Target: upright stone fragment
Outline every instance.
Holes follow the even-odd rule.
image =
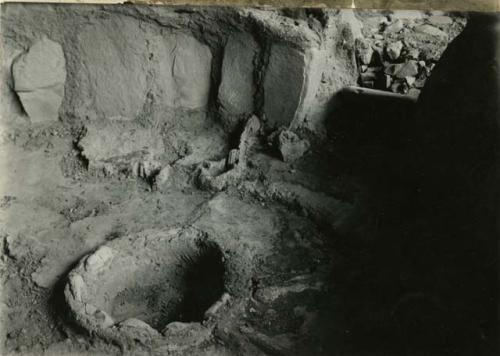
[[[173,64],[172,71],[173,75],[173,79],[176,84],[176,91],[177,95],[174,100],[176,105],[184,108],[195,109],[205,107],[208,103],[210,87],[211,63],[212,56],[209,47],[197,41],[194,37],[182,34],[177,34],[174,39],[175,45],[172,56]]]
[[[392,60],[397,60],[400,56],[401,52],[403,48],[404,47],[402,42],[401,41],[397,41],[392,43],[391,43],[386,46],[386,50],[388,57]]]
[[[374,52],[371,46],[370,42],[365,39],[357,39],[355,42],[357,55],[359,59],[362,64],[369,65],[372,59],[373,53]]]
[[[255,92],[254,79],[254,71],[253,62],[258,50],[258,46],[254,39],[248,34],[237,34],[230,37],[224,50],[224,55],[222,67],[222,73],[221,84],[219,88],[219,100],[224,110],[231,114],[239,115],[253,112],[253,100]]]
[[[21,101],[24,109],[30,118],[32,122],[50,122],[58,119],[58,112],[64,96],[64,86],[66,78],[65,60],[63,50],[59,44],[44,37],[43,39],[33,44],[27,53],[23,54],[14,62],[12,70],[14,82],[14,88]]]
[[[305,55],[299,51],[290,46],[279,44],[274,44],[271,49],[268,66],[266,72],[264,82],[264,112],[268,120],[268,125],[277,127],[283,125],[289,125],[294,118],[297,109],[299,105],[305,80]]]

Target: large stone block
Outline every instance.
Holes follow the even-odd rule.
[[[225,47],[222,68],[222,73],[221,84],[219,88],[219,100],[224,110],[230,114],[238,115],[253,112],[254,106],[253,100],[255,92],[254,79],[254,69],[253,62],[258,51],[258,46],[254,39],[248,34],[238,34],[230,37]]]
[[[14,88],[20,99],[24,109],[30,118],[32,122],[44,122],[58,120],[58,112],[64,96],[64,86],[66,78],[65,57],[61,46],[57,43],[46,38],[44,38],[31,46],[28,52],[23,54],[14,62],[12,70],[14,84]]]
[[[194,109],[206,106],[208,103],[210,87],[211,61],[212,57],[209,47],[202,44],[192,37],[182,34],[178,34],[171,40],[175,42],[175,48],[172,54],[173,58],[173,81],[176,83],[177,95],[174,100],[177,106]]]
[[[264,111],[269,125],[275,127],[283,125],[289,125],[294,118],[301,98],[306,74],[305,72],[306,62],[305,54],[298,50],[290,46],[283,44],[276,44],[271,47],[268,65],[266,71],[264,81]]]
[[[77,106],[105,117],[122,116],[134,118],[141,112],[146,98],[147,90],[147,77],[148,54],[145,34],[134,20],[115,16],[109,19],[93,23],[84,29],[77,37],[76,45],[77,55],[74,59],[77,63],[78,96],[75,100],[80,101]],[[77,96],[74,92],[72,96]]]
[[[182,33],[174,33],[164,37],[157,36],[153,39],[152,44],[157,52],[157,58],[156,69],[158,74],[156,78],[158,87],[164,96],[162,98],[167,106],[178,108],[195,109],[200,109],[207,106],[209,99],[211,80],[211,69],[212,55],[209,47],[201,43],[193,37]]]
[[[140,115],[147,100],[148,93],[152,93],[162,104],[175,108],[198,109],[204,108],[208,105],[211,80],[211,65],[212,57],[210,48],[191,36],[183,33],[169,32],[154,35],[146,28],[142,28],[136,20],[123,17],[114,17],[94,23],[85,29],[77,36],[77,48],[79,56],[74,59],[78,61],[78,86],[81,91],[78,106],[103,117],[121,116],[135,118]]]

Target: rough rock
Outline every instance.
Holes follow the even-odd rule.
[[[415,31],[421,33],[436,37],[441,40],[444,41],[448,40],[448,34],[445,32],[434,26],[426,24],[425,24],[415,27]]]
[[[229,293],[224,293],[221,298],[217,301],[211,306],[207,310],[204,314],[205,319],[206,318],[215,318],[222,308],[227,305],[231,301],[231,297]]]
[[[292,162],[298,159],[304,155],[309,148],[310,145],[308,141],[304,139],[300,139],[294,132],[287,130],[283,130],[278,137],[278,148],[284,162]]]
[[[416,61],[412,60],[409,61],[405,63],[392,64],[388,65],[385,69],[385,74],[391,75],[401,79],[403,79],[406,77],[412,76],[416,76],[418,73],[418,66]]]
[[[287,281],[288,285],[278,286],[269,286],[264,288],[258,289],[255,293],[255,299],[265,304],[271,305],[277,302],[283,298],[289,297],[290,294],[299,294],[305,291],[313,291],[318,292],[324,287],[322,282],[314,280],[313,276],[309,275],[303,275],[294,277],[294,279]]]
[[[162,330],[162,334],[167,338],[169,342],[161,348],[163,352],[172,353],[177,353],[183,351],[185,352],[189,349],[206,343],[212,337],[211,329],[199,323],[193,322],[188,323],[180,322],[171,322]]]
[[[305,54],[289,46],[281,44],[273,44],[271,48],[268,65],[266,71],[264,81],[264,112],[270,126],[275,127],[290,124],[294,118],[301,98],[305,77]]]
[[[159,337],[159,332],[146,323],[141,320],[134,318],[129,318],[118,325],[120,332],[130,339],[132,339],[137,342],[138,341],[144,344],[155,338]]]
[[[156,176],[155,181],[157,185],[166,185],[170,180],[172,176],[173,172],[172,173],[173,168],[169,165],[166,165],[166,166],[162,168]]]
[[[388,56],[391,60],[396,60],[400,57],[401,51],[403,48],[403,43],[400,41],[396,41],[398,42],[395,42],[388,44],[386,48],[386,52]]]
[[[408,95],[414,98],[418,98],[420,94],[420,90],[415,88],[411,88],[410,90],[409,88]]]
[[[106,246],[102,246],[93,254],[89,255],[85,262],[85,269],[86,271],[94,273],[104,268],[113,257],[115,252],[110,248]]]
[[[453,19],[448,16],[442,15],[434,15],[430,17],[427,20],[429,23],[435,26],[439,26],[450,25],[453,23]]]
[[[159,173],[161,169],[161,162],[155,159],[154,155],[149,152],[148,153],[138,158],[131,159],[131,171],[132,175],[146,180],[150,180],[151,178],[156,177]]]
[[[413,20],[419,20],[424,18],[424,14],[422,11],[412,10],[394,10],[390,16],[392,18],[398,19]]]
[[[66,78],[65,57],[61,46],[57,43],[47,38],[44,38],[32,45],[27,53],[21,55],[13,64],[12,71],[14,82],[14,88],[21,101],[24,109],[30,118],[32,122],[50,122],[58,119],[58,112],[64,96],[64,87]]]
[[[403,29],[403,22],[399,19],[397,19],[397,20],[393,22],[386,27],[385,32],[387,34],[393,34],[397,33]]]
[[[411,86],[415,83],[416,79],[416,78],[412,76],[408,76],[404,78],[406,79],[405,80],[408,85]]]
[[[230,37],[224,49],[224,57],[222,65],[221,83],[218,94],[220,102],[224,110],[232,114],[238,115],[252,112],[254,107],[253,100],[255,92],[254,77],[254,59],[258,51],[258,45],[250,34],[235,34]]]
[[[397,78],[403,78],[415,76],[418,74],[418,66],[416,62],[417,61],[410,60],[402,65],[399,69],[395,74]]]
[[[231,169],[235,167],[238,164],[239,160],[239,149],[231,149],[228,155],[226,163],[226,167],[229,169]]]
[[[397,79],[393,81],[390,88],[392,92],[397,93],[406,94],[408,91],[408,85],[405,80],[401,79]]]
[[[407,56],[410,60],[411,59],[417,60],[419,58],[420,52],[418,49],[410,49]]]
[[[356,42],[356,49],[358,57],[361,63],[367,65],[371,62],[373,54],[373,50],[369,41],[362,39],[357,39]]]

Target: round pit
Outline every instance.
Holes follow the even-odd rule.
[[[183,346],[201,343],[208,340],[218,315],[229,307],[232,297],[238,297],[238,291],[244,290],[245,278],[236,278],[227,267],[227,258],[217,243],[209,239],[204,233],[192,228],[182,230],[148,231],[112,241],[83,258],[75,269],[70,272],[64,294],[75,321],[90,332],[123,344],[136,343],[149,343],[172,344],[174,341]]]

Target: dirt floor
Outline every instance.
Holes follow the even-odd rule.
[[[2,95],[8,109],[0,133],[0,184],[1,290],[1,315],[3,354],[50,355],[170,354],[193,355],[430,355],[456,352],[450,325],[440,325],[426,332],[420,326],[441,315],[442,302],[413,286],[425,284],[412,265],[412,251],[405,251],[404,240],[413,237],[421,223],[408,213],[414,194],[407,180],[393,178],[403,169],[401,145],[377,141],[378,133],[366,140],[366,129],[351,140],[340,135],[357,133],[351,129],[332,133],[309,107],[330,108],[331,95],[347,85],[362,85],[418,97],[416,82],[422,85],[448,43],[466,25],[462,14],[403,13],[359,12],[354,23],[343,14],[265,10],[231,11],[224,21],[216,11],[160,11],[129,7],[118,10],[102,7],[76,8],[48,7],[33,21],[37,8],[9,6],[2,9],[5,49],[18,48],[4,56],[4,66],[10,65],[40,28],[64,46],[66,70],[55,79],[54,99],[44,103],[46,86],[21,87],[16,70],[6,81],[13,98]],[[232,29],[253,29],[258,46],[236,47],[236,53],[246,50],[262,53],[249,62],[237,56],[226,61],[222,47]],[[155,41],[172,29],[188,27],[194,37],[177,34],[172,68],[161,68]],[[251,65],[250,77],[256,84],[245,89],[245,77],[224,79],[224,69],[244,68]],[[252,103],[212,89],[222,80],[232,93],[235,85],[254,98]],[[313,73],[316,50],[329,52],[322,77]],[[291,77],[304,79],[304,86],[287,83],[279,69],[286,57]],[[387,60],[386,47],[405,40],[402,54]],[[417,66],[417,72],[398,76],[392,66],[410,63]],[[124,39],[119,28],[102,37],[91,37],[123,22],[131,37]],[[361,63],[360,42],[376,49],[365,63]],[[441,38],[414,29],[430,22]],[[466,328],[471,345],[480,337],[480,331],[473,326]],[[150,56],[132,49],[145,36]],[[30,107],[44,107],[44,118],[29,118]],[[182,59],[199,71],[193,74],[178,63]],[[400,30],[388,35],[386,26],[399,22]],[[220,20],[222,29],[202,30]],[[282,33],[296,21],[299,30]],[[96,55],[109,46],[109,57]],[[63,86],[66,91],[64,98],[56,99]],[[60,111],[52,121],[54,104]],[[52,20],[64,21],[62,30]],[[376,79],[365,80],[370,70]],[[272,47],[276,38],[285,43]],[[309,92],[316,77],[315,93]],[[16,18],[28,19],[16,26]]]

